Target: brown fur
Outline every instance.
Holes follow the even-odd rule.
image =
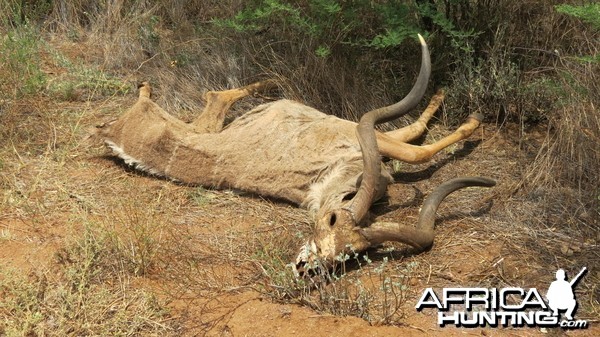
[[[354,186],[361,171],[361,153],[354,134],[355,124],[324,114],[296,102],[284,100],[259,106],[236,120],[218,133],[198,133],[193,125],[184,123],[168,114],[148,98],[141,97],[133,107],[115,122],[101,129],[98,134],[121,156],[132,158],[132,163],[140,165],[143,170],[186,183],[222,188],[235,188],[271,197],[286,199],[299,205],[307,205],[311,186],[325,179],[331,168],[337,167],[338,179],[328,179],[327,186],[338,186],[345,180],[354,179]]]

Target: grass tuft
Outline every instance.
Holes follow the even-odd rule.
[[[0,293],[2,297],[0,304],[0,314],[3,319],[1,331],[8,336],[49,335],[71,336],[90,335],[116,336],[121,335],[168,336],[177,336],[177,323],[169,317],[165,308],[150,292],[132,286],[130,277],[106,251],[107,246],[105,240],[86,230],[84,236],[58,253],[59,270],[49,270],[37,271],[28,278],[16,272],[3,268],[0,280]]]

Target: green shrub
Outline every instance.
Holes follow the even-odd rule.
[[[104,97],[113,96],[119,96],[127,94],[131,88],[130,84],[120,78],[113,76],[94,67],[81,64],[77,65],[67,61],[64,65],[70,72],[57,76],[48,82],[47,91],[54,96],[62,100],[70,101],[79,100],[91,100]]]
[[[26,95],[33,94],[43,89],[46,82],[46,77],[44,73],[41,69],[41,60],[40,51],[41,45],[39,32],[27,25],[23,25],[8,31],[7,35],[0,41],[0,60],[0,87],[3,93],[12,97],[20,97]]]
[[[591,25],[596,29],[600,30],[600,3],[590,3],[585,5],[577,6],[565,4],[555,6],[557,12],[570,15],[580,19],[585,22]]]
[[[566,4],[560,5],[555,6],[557,12],[570,15],[571,16],[579,19],[585,23],[589,24],[592,28],[599,32],[600,32],[600,3],[591,3],[586,5],[576,6]],[[582,55],[577,57],[578,60],[584,63],[600,63],[600,54],[596,53],[595,55]]]
[[[324,54],[323,49],[344,45],[356,48],[366,47],[380,49],[400,46],[408,38],[415,38],[417,34],[425,31],[418,18],[430,19],[444,35],[450,38],[456,45],[463,45],[460,40],[477,35],[473,29],[465,30],[458,29],[454,23],[440,11],[427,4],[418,6],[406,1],[390,1],[376,2],[363,0],[347,1],[323,0],[257,0],[246,3],[245,8],[232,17],[214,20],[218,25],[232,29],[238,32],[250,32],[256,34],[262,34],[269,30],[275,30],[279,33],[291,33],[299,40],[310,40],[318,45],[319,54]]]

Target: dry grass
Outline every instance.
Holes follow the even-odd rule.
[[[152,294],[140,289],[133,288],[124,280],[118,287],[108,286],[104,284],[88,283],[90,275],[98,270],[81,270],[70,267],[64,277],[57,277],[48,272],[38,274],[26,278],[3,269],[3,276],[0,282],[0,293],[2,293],[2,301],[0,308],[3,320],[0,332],[3,336],[49,336],[110,335],[179,336],[177,326]],[[75,266],[85,266],[83,263]]]

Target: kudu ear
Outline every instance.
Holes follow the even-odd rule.
[[[110,120],[86,129],[86,133],[84,135],[81,139],[81,144],[88,147],[95,146],[100,144],[104,141],[104,137],[103,133],[118,119],[114,118]]]

